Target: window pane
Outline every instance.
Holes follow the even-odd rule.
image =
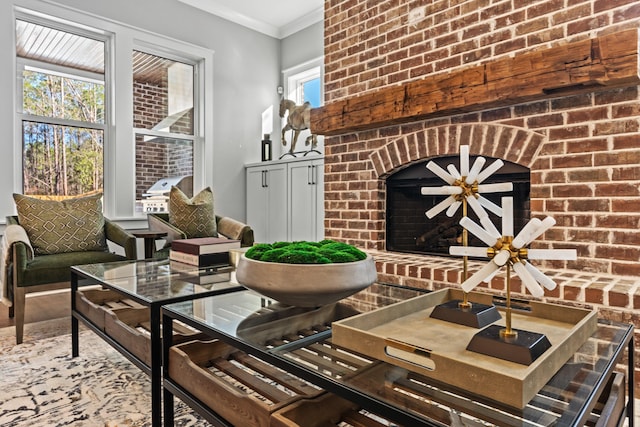
[[[52,74],[40,71],[24,70],[23,75],[23,113],[28,114],[102,124],[104,123],[104,84]]]
[[[103,75],[105,66],[104,51],[104,42],[87,37],[16,19],[16,52],[18,57],[72,69]]]
[[[103,131],[67,126],[52,125],[38,122],[23,121],[23,192],[28,195],[47,196],[74,196],[103,191]]]
[[[136,139],[136,211],[141,212],[167,212],[167,200],[172,185],[179,187],[187,196],[192,197],[193,191],[192,179],[193,173],[193,142],[188,140],[160,137],[153,137],[137,134]]]
[[[194,66],[133,50],[134,110],[134,128],[192,135],[194,130],[193,121]]]
[[[23,120],[23,192],[30,195],[53,197],[68,197],[103,191],[103,157],[104,131],[99,129],[105,122],[105,98],[104,73],[105,67],[104,42],[82,35],[16,19],[16,49],[18,69],[22,80],[22,114],[44,117],[37,121]],[[47,123],[49,118],[56,119],[56,124]],[[86,123],[78,126],[75,122]]]
[[[320,77],[318,77],[307,81],[302,84],[303,96],[303,102],[310,102],[312,108],[316,108],[321,106],[320,93]]]

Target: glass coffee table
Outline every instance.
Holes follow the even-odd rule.
[[[523,409],[511,408],[483,396],[473,395],[399,367],[337,346],[331,341],[331,322],[354,315],[340,305],[353,308],[350,297],[338,303],[339,310],[322,308],[308,309],[293,309],[247,290],[231,294],[209,297],[183,304],[172,304],[162,307],[164,358],[164,426],[173,426],[173,397],[177,396],[216,426],[238,425],[237,412],[260,412],[244,407],[245,411],[225,412],[228,406],[234,407],[236,401],[227,400],[225,406],[216,406],[219,400],[210,400],[209,396],[229,387],[220,384],[220,376],[210,375],[211,365],[220,366],[219,371],[224,371],[225,357],[237,367],[225,373],[227,377],[245,362],[245,371],[251,372],[256,359],[355,405],[362,410],[383,418],[392,425],[421,426],[470,425],[547,426],[621,425],[625,418],[633,427],[633,325],[599,320],[595,332]],[[266,418],[277,416],[306,417],[331,411],[333,405],[318,403],[314,411],[312,394],[295,396],[294,409],[262,414]],[[419,290],[412,295],[409,290],[391,285],[375,284],[368,290],[374,294],[367,299],[375,306],[381,306],[419,295]],[[176,320],[187,324],[210,337],[197,347],[193,343],[173,345],[171,329]],[[209,384],[201,381],[196,389],[184,378],[209,378]],[[209,362],[203,363],[203,351],[208,345],[210,350]],[[243,391],[251,382],[238,376],[230,382],[244,381]],[[627,374],[616,372],[625,361]],[[288,404],[286,395],[277,405]],[[201,364],[203,369],[186,367]],[[193,363],[183,361],[193,356]],[[237,406],[242,407],[241,399],[237,399]],[[291,381],[300,390],[299,383]]]
[[[152,421],[154,427],[162,424],[162,368],[161,321],[160,310],[163,305],[173,303],[184,303],[194,299],[238,291],[245,288],[235,282],[235,274],[230,267],[223,269],[204,269],[168,260],[141,260],[71,266],[72,347],[73,358],[79,356],[79,325],[80,321],[151,377]],[[140,333],[133,325],[127,325],[126,314],[128,319],[143,317],[141,321],[147,328],[145,333]],[[99,285],[99,289],[84,290],[86,285]],[[125,340],[117,338],[128,332]],[[115,327],[110,334],[109,325]]]

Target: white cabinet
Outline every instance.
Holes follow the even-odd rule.
[[[286,164],[265,164],[258,166],[246,168],[247,195],[247,223],[253,228],[255,243],[271,243],[275,241],[282,241],[287,239],[287,171]]]
[[[247,223],[253,228],[256,243],[264,242],[304,240],[316,241],[324,239],[324,163],[322,158],[314,159],[297,159],[255,164],[246,166],[247,196]]]
[[[288,167],[289,197],[289,240],[293,241],[298,240],[316,241],[324,239],[324,168],[324,160],[310,160],[302,162],[290,163]]]

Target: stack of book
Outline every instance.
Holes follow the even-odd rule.
[[[175,240],[171,243],[170,255],[169,256],[170,260],[188,264],[199,267],[205,267],[225,265],[230,265],[229,254],[229,250],[240,248],[240,240],[235,240],[216,237],[207,237],[203,238],[198,238]]]
[[[234,269],[231,265],[216,265],[209,267],[199,267],[184,263],[172,260],[170,260],[171,273],[178,273],[178,279],[182,281],[200,285],[207,285],[211,284],[229,282],[232,278],[231,274]]]

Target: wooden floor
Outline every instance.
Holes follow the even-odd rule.
[[[31,323],[70,316],[70,298],[69,291],[59,291],[52,293],[39,293],[27,295],[25,315],[25,323]],[[15,326],[14,319],[8,318],[8,308],[0,303],[0,327]]]

